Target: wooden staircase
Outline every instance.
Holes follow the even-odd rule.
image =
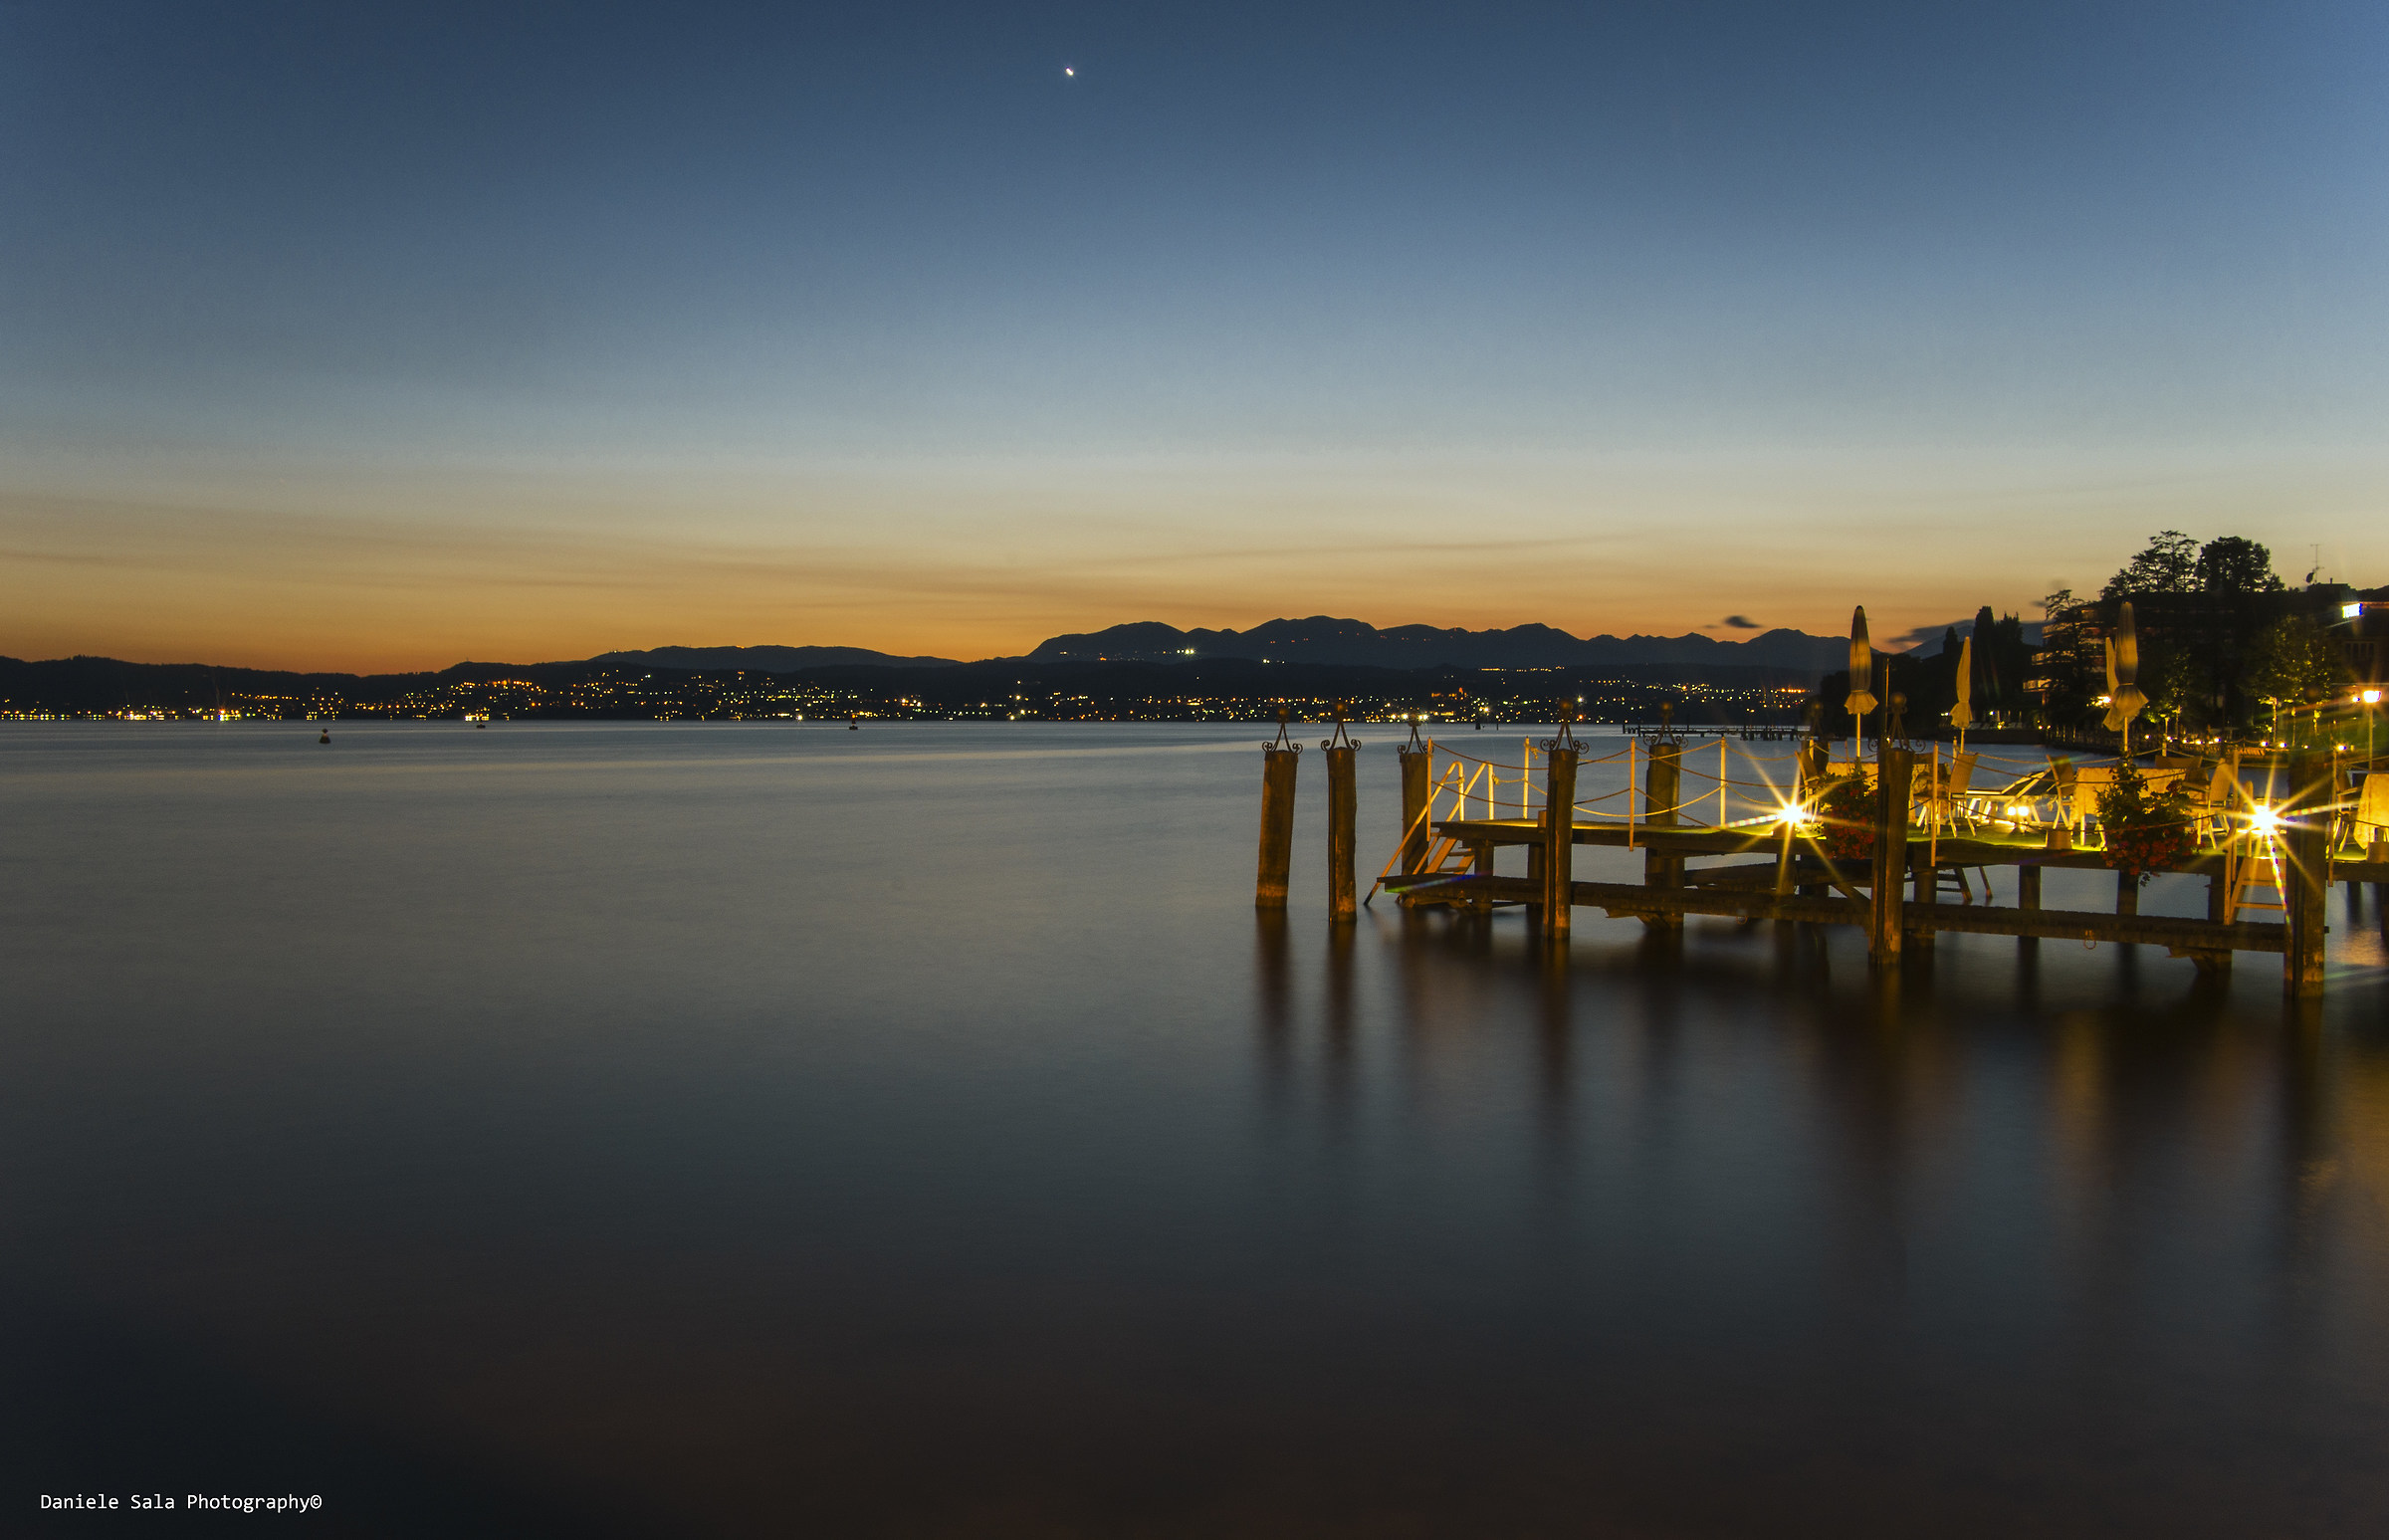
[[[2224,923],[2235,923],[2243,910],[2275,911],[2286,917],[2286,892],[2281,869],[2281,854],[2277,840],[2268,835],[2252,835],[2226,849],[2226,896],[2221,917]],[[2261,899],[2250,896],[2255,889],[2270,889],[2272,899]]]

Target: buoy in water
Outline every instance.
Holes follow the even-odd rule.
[[[849,731],[859,731],[859,720],[850,719],[849,727]]]
[[[321,735],[319,740],[320,744],[328,744],[330,741],[327,729],[322,731]]]

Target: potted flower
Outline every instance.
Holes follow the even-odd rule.
[[[2151,794],[2145,778],[2128,762],[2118,767],[2113,783],[2098,794],[2097,808],[2104,839],[2107,864],[2120,872],[2136,873],[2142,885],[2158,870],[2175,866],[2188,858],[2194,847],[2193,816],[2178,783],[2160,794]]]
[[[1874,793],[1862,773],[1855,772],[1835,778],[1817,802],[1818,819],[1822,826],[1817,842],[1828,859],[1837,862],[1862,862],[1871,859],[1874,841]]]

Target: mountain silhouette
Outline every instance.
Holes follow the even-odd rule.
[[[1277,618],[1244,630],[1180,629],[1163,623],[1143,622],[1048,638],[1027,656],[1034,660],[1165,662],[1185,658],[1223,657],[1412,669],[1445,666],[1467,668],[1527,668],[1671,665],[1696,667],[1749,666],[1824,670],[1846,663],[1848,640],[1778,628],[1738,641],[1722,641],[1696,632],[1677,637],[1602,635],[1584,639],[1542,623],[1479,631],[1412,624],[1383,629],[1355,619],[1315,616],[1302,619]]]

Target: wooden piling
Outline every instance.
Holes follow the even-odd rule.
[[[1679,821],[1682,744],[1663,740],[1650,746],[1644,796],[1645,826],[1654,831],[1676,825]],[[1671,888],[1683,886],[1684,856],[1653,846],[1644,850],[1645,886],[1657,888]],[[1646,917],[1646,924],[1659,928],[1680,929],[1683,922],[1680,913]]]
[[[2116,873],[2116,884],[2115,912],[2119,915],[2136,915],[2138,911],[2139,875],[2136,871],[2118,869]]]
[[[1902,839],[1906,847],[1908,866],[1913,878],[1910,897],[1915,904],[1924,905],[1935,903],[1938,898],[1937,868],[1930,842],[1909,843],[1904,840],[1904,813]],[[1937,935],[1930,928],[1903,932],[1902,949],[1929,952],[1936,945]]]
[[[1356,750],[1348,745],[1326,749],[1329,822],[1328,842],[1329,910],[1331,921],[1351,921],[1357,918],[1356,855],[1357,798],[1356,793]]]
[[[1293,826],[1299,748],[1264,749],[1264,770],[1255,903],[1258,909],[1282,909],[1286,908],[1293,838]]]
[[[2320,756],[2298,755],[2290,759],[2288,770],[2290,793],[2280,824],[2287,931],[2284,955],[2284,992],[2293,999],[2322,995],[2327,914],[2328,860],[2327,837],[2331,783],[2329,763]]]
[[[1554,940],[1565,940],[1570,936],[1573,904],[1574,803],[1579,752],[1571,748],[1556,748],[1547,757],[1543,838],[1542,882],[1544,934]]]
[[[1431,749],[1410,750],[1399,750],[1402,809],[1402,838],[1400,871],[1407,876],[1422,869],[1429,846],[1429,832],[1423,819],[1431,793]]]
[[[1870,963],[1881,969],[1895,969],[1899,966],[1903,928],[1903,880],[1907,874],[1907,813],[1914,759],[1912,752],[1891,748],[1878,739],[1877,760],[1877,794],[1875,807],[1868,945]]]

